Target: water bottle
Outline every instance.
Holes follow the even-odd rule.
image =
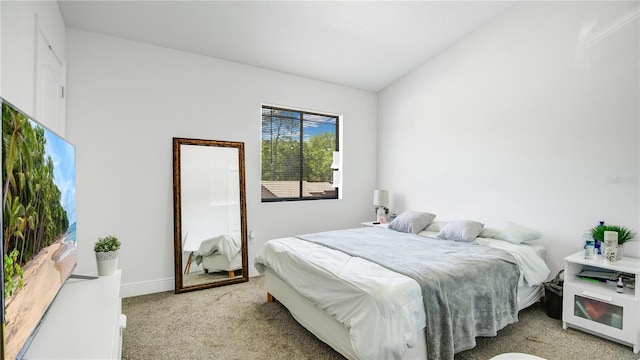
[[[595,249],[594,253],[597,255],[603,255],[604,257],[605,247],[601,241],[595,241]],[[604,225],[604,221],[599,221],[599,223],[598,227],[602,226]]]
[[[594,258],[595,250],[595,241],[592,236],[590,232],[586,232],[583,236],[584,242],[585,242],[584,249],[584,258],[587,259],[592,259]]]

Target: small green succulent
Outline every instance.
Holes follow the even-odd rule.
[[[117,238],[117,237],[110,235],[103,238],[98,238],[94,246],[94,252],[105,252],[116,251],[120,249],[121,244]]]

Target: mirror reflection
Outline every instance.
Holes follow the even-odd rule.
[[[174,232],[176,293],[248,281],[246,234],[246,215],[244,185],[244,144],[239,142],[174,138]]]

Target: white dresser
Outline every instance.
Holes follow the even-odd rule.
[[[122,303],[120,295],[121,270],[117,270],[113,275],[100,277],[96,279],[88,280],[71,278],[65,283],[46,315],[41,326],[24,356],[27,360],[74,359],[120,359],[122,351],[122,332],[126,326],[126,316],[122,314]]]

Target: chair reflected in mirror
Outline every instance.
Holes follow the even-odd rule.
[[[183,243],[183,250],[185,253],[189,253],[184,272],[185,275],[189,274],[191,269],[191,265],[193,261],[194,253],[198,251],[201,243],[204,239],[201,233],[190,232],[186,234],[185,239]]]

